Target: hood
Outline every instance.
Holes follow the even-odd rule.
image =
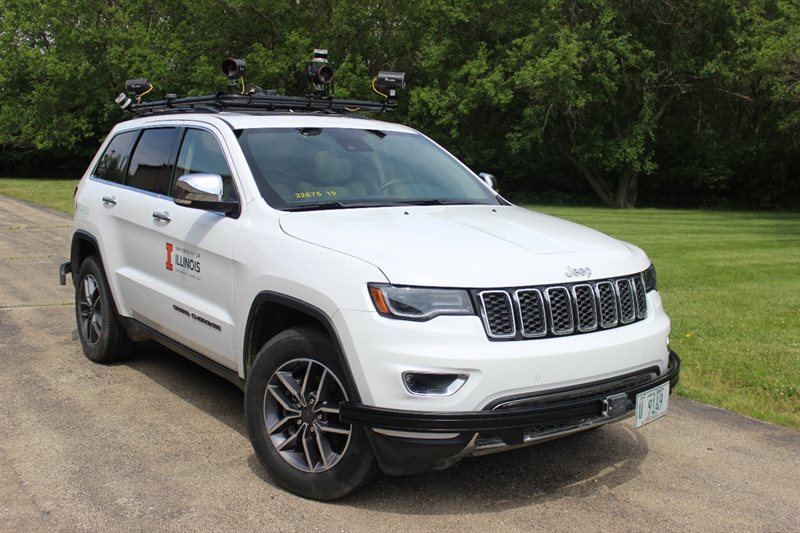
[[[581,225],[514,206],[463,205],[459,206],[424,206],[363,208],[286,213],[280,217],[281,229],[292,237],[365,260],[379,268],[391,283],[401,285],[476,288],[510,287],[569,282],[610,277],[632,273],[646,269],[650,262],[640,249]]]

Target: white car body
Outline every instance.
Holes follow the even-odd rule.
[[[646,293],[646,317],[626,325],[579,334],[503,341],[490,338],[481,315],[439,316],[428,321],[399,320],[378,313],[367,284],[464,289],[471,291],[553,286],[639,275],[651,265],[641,249],[576,224],[511,205],[418,205],[293,212],[274,208],[261,195],[235,132],[252,128],[353,128],[421,134],[401,125],[344,117],[192,113],[154,116],[117,124],[84,175],[76,194],[75,234],[95,239],[119,316],[150,329],[221,367],[246,382],[250,352],[248,327],[255,301],[261,293],[276,294],[319,311],[328,323],[351,374],[360,404],[366,408],[431,414],[479,412],[502,400],[578,388],[653,368],[660,377],[670,371],[669,322],[657,290]],[[240,202],[239,218],[176,204],[170,196],[144,192],[96,178],[92,173],[109,142],[117,133],[155,126],[193,127],[212,133],[223,149]],[[404,382],[404,372],[465,375],[464,385],[451,394],[413,394]],[[462,432],[365,423],[374,433],[399,438],[453,439]],[[618,418],[605,416],[564,428],[563,434]],[[473,436],[470,445],[456,455],[476,454]],[[169,222],[153,217],[154,212],[169,217]],[[526,444],[540,437],[524,434]],[[387,467],[394,473],[416,470]],[[439,468],[454,461],[431,463]]]

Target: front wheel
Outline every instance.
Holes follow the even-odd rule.
[[[302,496],[319,500],[332,500],[349,494],[367,481],[373,468],[374,459],[364,430],[341,422],[339,418],[339,403],[348,400],[348,393],[341,379],[342,372],[329,339],[320,331],[310,328],[293,328],[278,334],[261,349],[250,371],[245,389],[245,412],[249,435],[257,455],[270,475],[284,487]]]

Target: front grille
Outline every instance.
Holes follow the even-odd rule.
[[[632,322],[635,320],[636,316],[632,285],[629,279],[621,279],[616,281],[619,298],[621,313],[621,320],[624,325]]]
[[[515,292],[516,302],[520,309],[522,329],[522,336],[530,338],[540,337],[547,334],[547,320],[545,314],[545,304],[541,292],[535,289],[529,290],[519,290]]]
[[[605,329],[614,327],[619,323],[618,300],[614,289],[614,285],[609,281],[602,281],[595,284],[595,288],[599,300],[600,326]]]
[[[574,324],[573,309],[571,304],[569,291],[564,287],[550,287],[544,290],[547,298],[552,333],[556,335],[566,335],[574,332]]]
[[[485,291],[480,294],[481,306],[484,323],[490,336],[494,338],[507,338],[514,337],[516,333],[514,314],[512,307],[511,300],[508,293],[504,291]]]
[[[573,294],[575,299],[576,305],[578,329],[582,332],[594,331],[597,327],[597,311],[594,290],[590,284],[581,284],[573,287]]]
[[[608,329],[633,323],[647,317],[647,302],[642,274],[617,278],[560,285],[475,291],[486,332],[490,339],[502,340],[539,338],[551,336],[562,336]]]

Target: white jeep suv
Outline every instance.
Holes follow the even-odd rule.
[[[489,176],[480,177],[431,140],[409,127],[352,116],[199,108],[158,111],[117,124],[105,140],[77,188],[70,262],[61,265],[61,282],[72,272],[79,339],[87,358],[102,363],[126,358],[137,341],[154,339],[243,388],[246,423],[255,451],[269,473],[287,489],[314,499],[340,498],[363,484],[376,463],[387,474],[404,474],[446,467],[463,458],[506,449],[581,431],[635,414],[637,427],[665,413],[670,389],[677,382],[680,362],[667,343],[670,326],[657,291],[654,267],[641,249],[576,224],[511,205],[493,190]]]

